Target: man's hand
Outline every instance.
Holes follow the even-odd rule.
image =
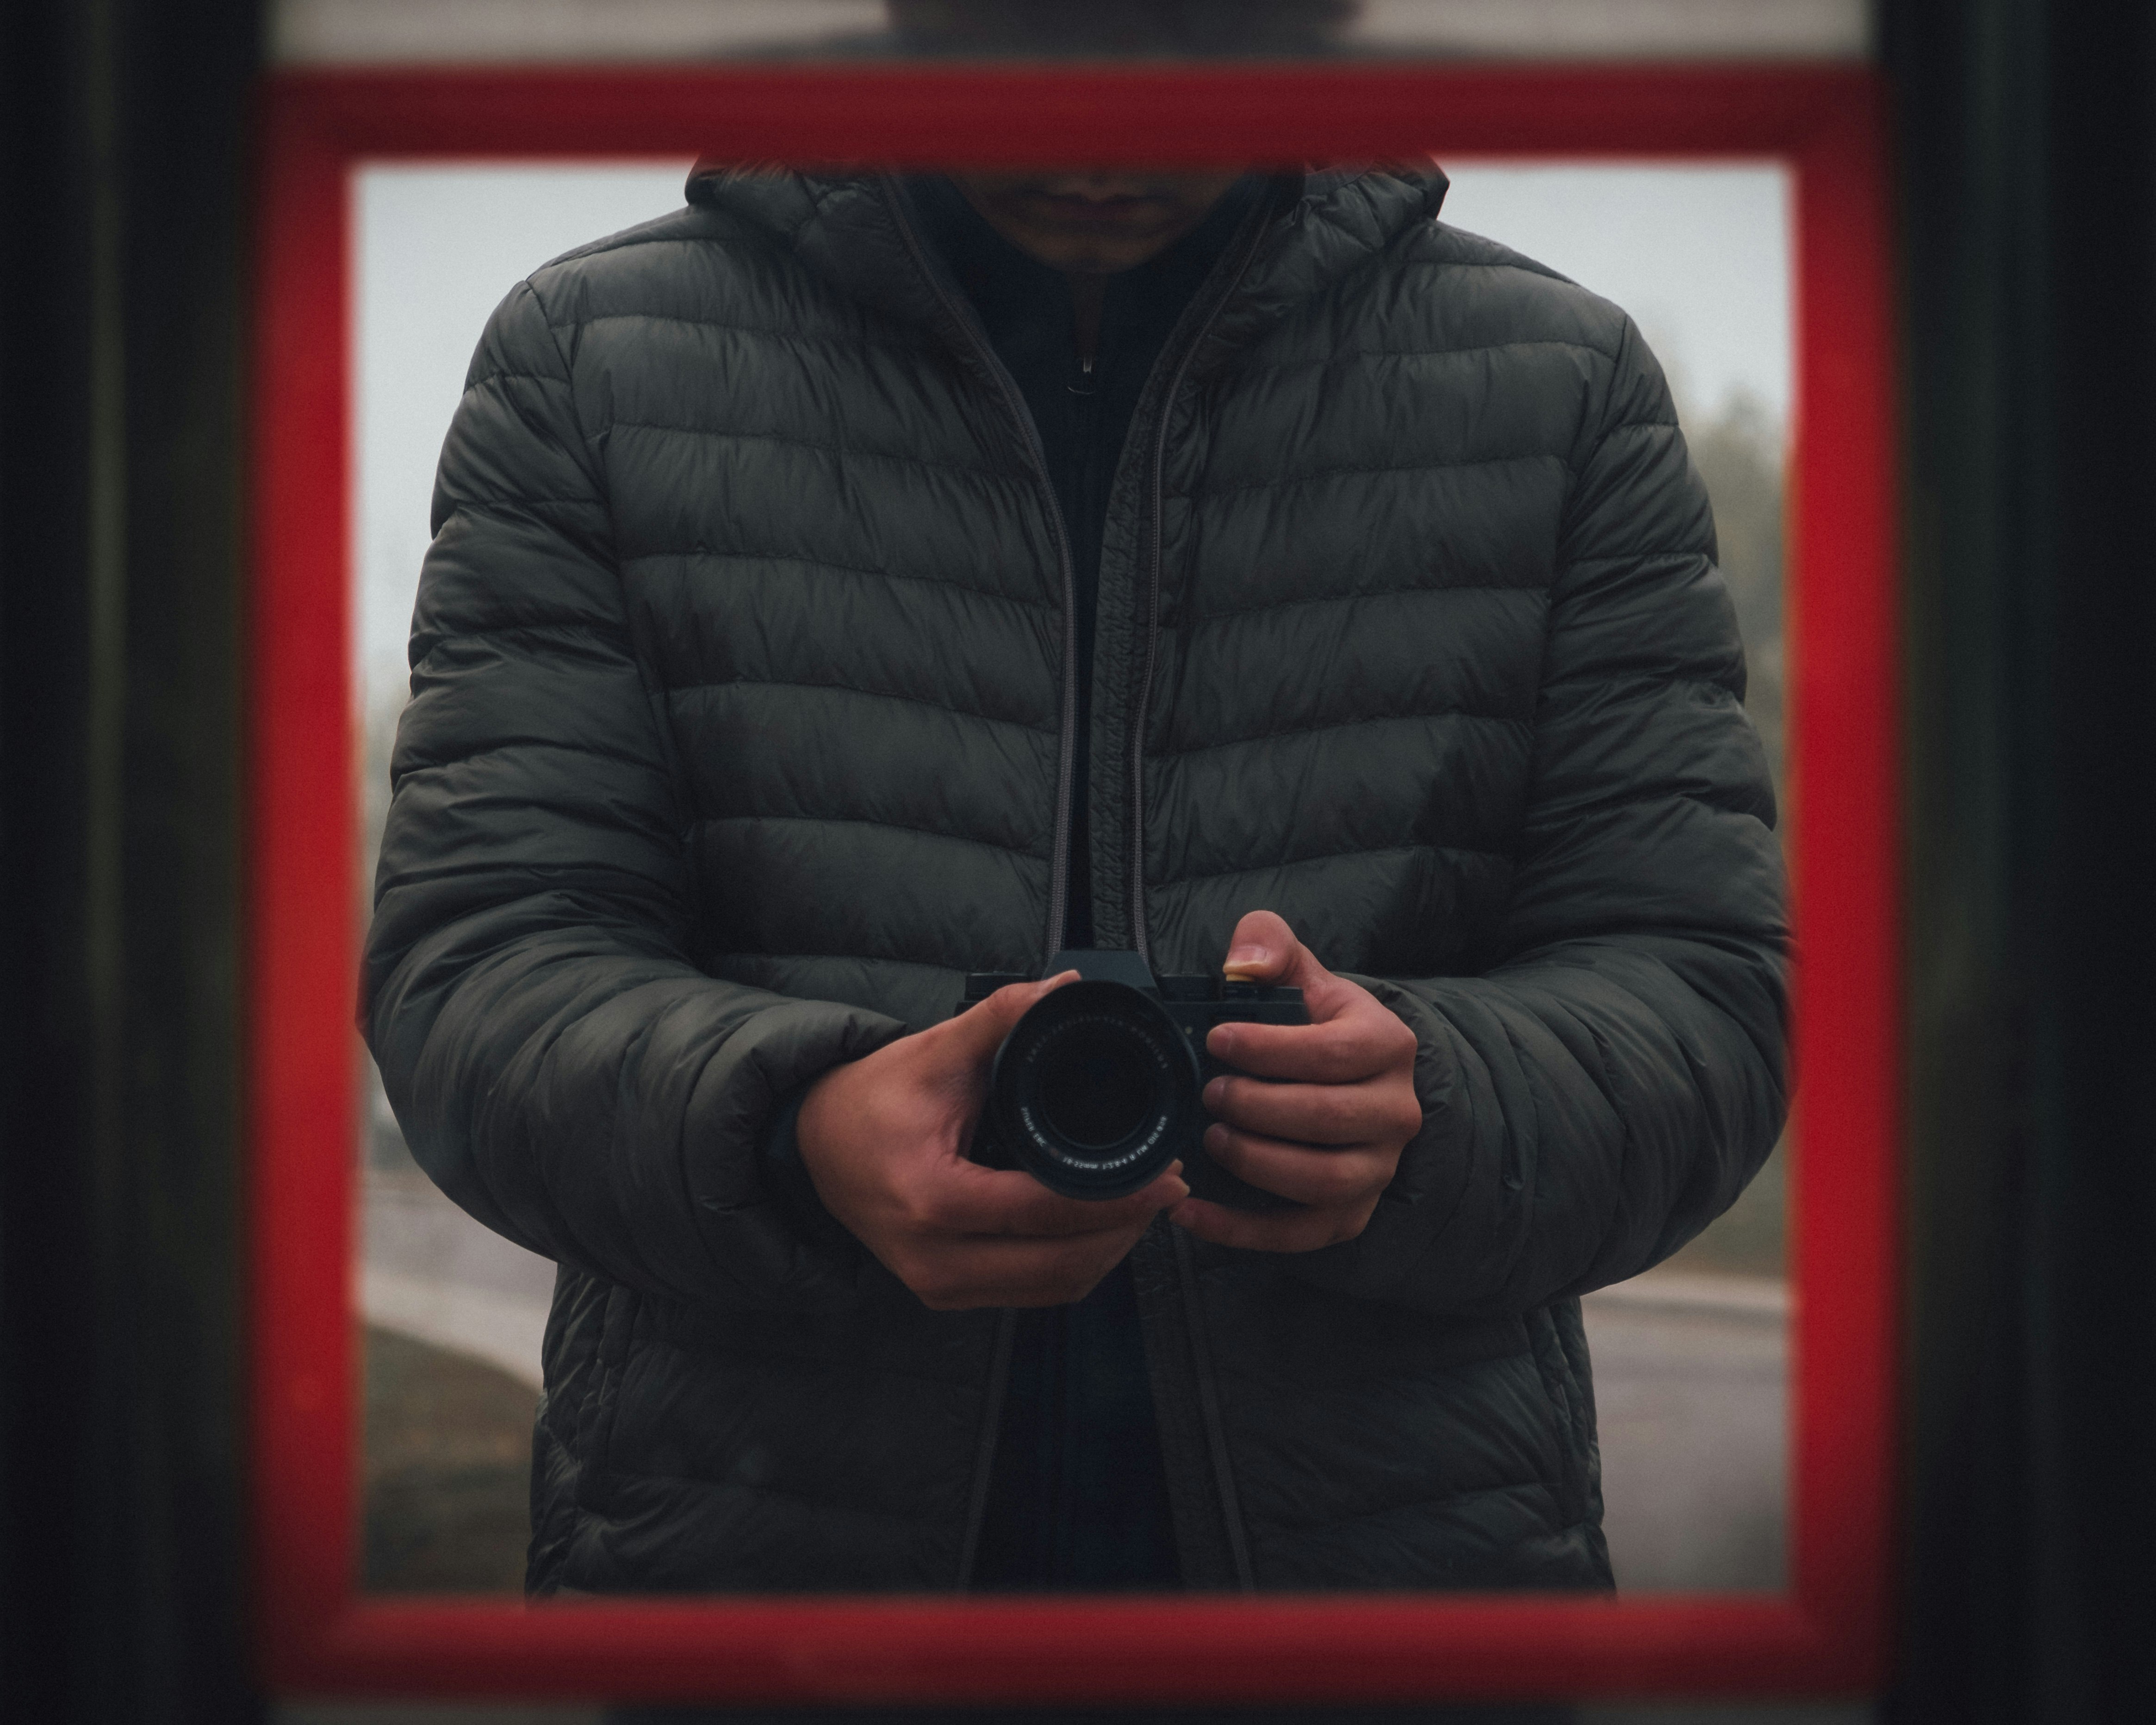
[[[1075,972],[1041,982],[1004,988],[958,1016],[827,1072],[809,1091],[798,1115],[798,1145],[813,1183],[829,1211],[932,1310],[1055,1305],[1081,1299],[1127,1254],[1155,1214],[1188,1195],[1178,1163],[1137,1194],[1101,1203],[1060,1197],[1023,1172],[992,1170],[966,1161],[995,1050],[1025,1011]]]
[[[1404,1023],[1364,988],[1323,968],[1278,915],[1256,911],[1240,920],[1224,968],[1228,978],[1301,988],[1312,1024],[1296,1026],[1224,1023],[1209,1032],[1207,1048],[1214,1057],[1255,1077],[1218,1077],[1207,1086],[1204,1106],[1217,1118],[1204,1142],[1214,1159],[1250,1184],[1307,1207],[1296,1211],[1253,1214],[1194,1199],[1178,1205],[1170,1219],[1201,1238],[1229,1246],[1286,1252],[1311,1250],[1358,1236],[1366,1226],[1404,1149],[1423,1123],[1413,1079],[1418,1040]]]

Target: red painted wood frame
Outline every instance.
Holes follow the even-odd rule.
[[[1894,363],[1881,91],[1861,69],[1504,69],[1373,64],[1161,69],[835,66],[553,72],[386,72],[280,74],[265,91],[255,330],[249,802],[254,1550],[261,1671],[275,1692],[692,1697],[745,1703],[1403,1701],[1472,1696],[1860,1692],[1881,1678],[1890,1635],[1900,1066]],[[356,1594],[353,1060],[355,756],[350,639],[352,170],[368,161],[721,156],[805,162],[1265,162],[1399,159],[1446,151],[1576,158],[1780,160],[1794,172],[1798,323],[1789,689],[1802,953],[1797,1039],[1804,1098],[1795,1199],[1791,1584],[1785,1594],[1584,1599],[1550,1595],[1353,1594],[1043,1600],[767,1597],[565,1603],[374,1600]]]

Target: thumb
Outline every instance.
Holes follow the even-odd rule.
[[[1048,993],[1077,977],[1075,970],[1037,982],[1008,985],[992,993],[948,1022],[952,1055],[970,1065],[985,1066],[1024,1014]]]
[[[1264,909],[1246,913],[1237,923],[1222,969],[1228,981],[1261,983],[1310,989],[1329,975],[1279,914]]]

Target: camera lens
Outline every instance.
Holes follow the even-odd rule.
[[[1154,1109],[1158,1084],[1151,1049],[1124,1021],[1097,1014],[1066,1024],[1045,1042],[1038,1055],[1035,1086],[1039,1111],[1047,1128],[1075,1149],[1111,1149],[1131,1137]]]
[[[1066,984],[1039,1001],[1013,1030],[997,1055],[988,1100],[997,1137],[1022,1168],[1065,1195],[1109,1199],[1141,1189],[1192,1144],[1199,1119],[1198,1065],[1174,1019],[1147,993],[1119,982],[1090,980]]]

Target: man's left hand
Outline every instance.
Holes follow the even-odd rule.
[[[1215,1058],[1251,1076],[1216,1077],[1206,1088],[1204,1104],[1217,1122],[1206,1131],[1204,1147],[1216,1162],[1250,1184],[1304,1206],[1295,1211],[1254,1214],[1191,1198],[1174,1207],[1170,1219],[1197,1236],[1224,1245],[1285,1253],[1312,1250],[1360,1235],[1423,1117],[1413,1081],[1418,1040],[1405,1024],[1364,988],[1324,969],[1278,914],[1255,911],[1239,922],[1224,968],[1229,979],[1301,988],[1312,1023],[1297,1027],[1228,1022],[1210,1031],[1207,1048]]]

